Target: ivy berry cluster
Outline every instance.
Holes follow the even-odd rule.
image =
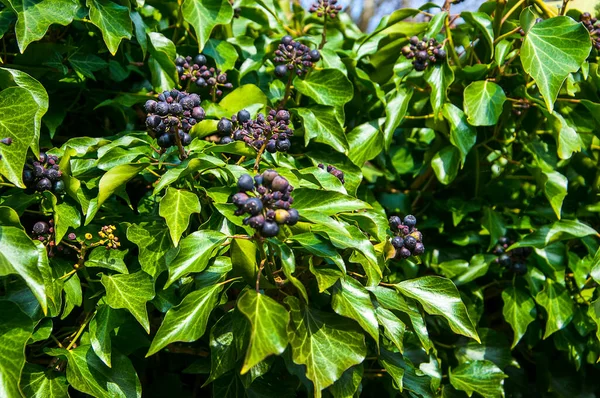
[[[307,46],[299,42],[293,40],[291,36],[288,35],[283,37],[275,53],[274,62],[278,63],[275,69],[275,75],[281,78],[286,77],[290,71],[294,70],[297,75],[301,76],[305,74],[321,59],[321,53],[317,50],[312,50]]]
[[[309,12],[312,13],[316,13],[319,18],[324,16],[324,15],[328,16],[333,19],[337,17],[338,13],[344,8],[340,5],[337,6],[338,0],[320,0],[315,3],[310,7]]]
[[[210,85],[211,93],[213,93],[220,98],[223,94],[223,89],[232,89],[233,87],[232,83],[228,82],[227,74],[222,72],[221,70],[207,65],[207,59],[204,55],[200,54],[193,58],[190,56],[184,57],[177,57],[175,61],[176,66],[179,77],[182,82],[189,81],[196,84],[200,88],[204,88]]]
[[[519,275],[523,275],[527,273],[527,264],[526,266],[527,257],[532,253],[532,249],[528,247],[521,248],[517,248],[508,252],[505,251],[508,247],[515,243],[515,242],[507,237],[500,237],[497,244],[493,249],[493,253],[499,256],[495,260],[495,262]]]
[[[154,134],[157,138],[158,145],[162,148],[168,148],[177,144],[178,138],[182,146],[188,146],[191,142],[191,137],[188,133],[195,124],[204,119],[205,115],[205,111],[200,105],[201,100],[199,95],[195,94],[189,94],[184,91],[175,90],[165,91],[158,96],[158,101],[152,100],[148,100],[145,104],[145,109],[147,113],[146,125]]]
[[[290,122],[291,116],[288,110],[281,110],[271,110],[266,117],[262,114],[258,114],[257,119],[252,119],[250,113],[246,110],[241,110],[237,114],[232,116],[231,119],[223,118],[217,123],[217,131],[222,137],[219,143],[226,144],[234,141],[243,141],[257,150],[261,150],[264,146],[266,151],[270,153],[281,152],[287,152],[291,146],[291,142],[288,138],[294,135],[290,127]]]
[[[51,218],[48,222],[44,221],[38,221],[33,225],[31,234],[33,239],[42,242],[45,246],[49,257],[54,257],[56,253],[55,250],[59,252],[64,252],[64,254],[70,254],[70,249],[62,245],[63,244],[56,245],[55,238],[55,233],[54,222]],[[67,236],[68,239],[72,241],[76,239],[75,233],[69,233]]]
[[[402,48],[402,54],[408,59],[413,59],[413,68],[418,71],[423,71],[431,64],[441,63],[445,60],[447,55],[442,44],[437,42],[435,38],[428,39],[424,37],[422,41],[416,36],[412,36],[409,41],[410,44]]]
[[[318,166],[321,169],[325,170],[329,173],[338,178],[342,184],[346,184],[345,183],[344,173],[340,170],[331,165],[327,165],[327,167],[320,163]]]
[[[407,215],[403,220],[397,216],[393,216],[389,218],[389,226],[395,236],[391,239],[392,246],[396,249],[396,253],[395,257],[398,259],[405,259],[411,256],[418,256],[424,253],[425,249],[422,240],[422,233],[416,229],[417,220],[415,216],[411,215]]]
[[[592,38],[593,45],[595,49],[600,51],[600,27],[597,27],[596,24],[598,20],[592,16],[589,12],[585,12],[580,15],[580,20],[583,24],[589,31]]]
[[[59,167],[59,161],[58,157],[41,152],[39,159],[26,164],[23,173],[23,180],[26,186],[40,192],[47,191],[51,191],[57,194],[60,194],[64,192],[65,185],[61,178],[62,174]]]
[[[279,233],[280,225],[286,224],[292,226],[298,222],[299,214],[296,209],[290,208],[294,200],[290,194],[294,188],[289,184],[288,180],[273,170],[267,170],[253,178],[247,174],[241,175],[237,182],[238,192],[231,199],[233,204],[237,206],[236,215],[250,215],[243,220],[244,224],[254,228],[261,237],[274,237]]]

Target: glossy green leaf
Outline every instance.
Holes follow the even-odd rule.
[[[182,234],[187,230],[190,216],[194,213],[199,213],[201,210],[199,198],[194,193],[169,187],[165,195],[160,202],[159,213],[165,219],[170,231],[172,241],[176,247]]]
[[[288,337],[286,330],[290,317],[287,309],[268,296],[258,293],[255,290],[249,289],[237,300],[237,308],[249,321],[251,326],[249,331],[250,339],[241,373],[244,374],[259,363],[269,356],[282,354],[288,343]]]
[[[362,201],[340,193],[315,190],[311,189],[300,188],[294,190],[294,203],[293,207],[297,209],[302,215],[302,211],[309,211],[318,212],[325,215],[333,215],[341,212],[358,210],[363,209],[367,209],[372,206]]]
[[[440,112],[444,103],[447,101],[447,90],[454,80],[454,73],[447,63],[444,63],[440,66],[435,66],[430,68],[425,72],[424,77],[431,88],[430,101],[434,111],[436,113]]]
[[[333,288],[331,305],[333,310],[340,315],[355,320],[373,339],[378,346],[379,343],[379,330],[377,317],[368,292],[361,284],[351,277],[346,277],[339,280]]]
[[[469,124],[476,126],[491,126],[496,124],[499,118],[502,113],[503,105],[506,100],[506,96],[502,88],[495,83],[485,80],[483,81],[477,81],[470,84],[464,89],[464,110],[468,117]]]
[[[401,294],[414,299],[423,305],[424,310],[431,315],[439,315],[445,317],[454,332],[461,334],[479,341],[478,335],[465,306],[461,299],[456,286],[448,279],[435,276],[427,276],[408,280],[393,285]]]
[[[355,396],[359,389],[361,382],[363,378],[363,366],[361,365],[352,367],[343,373],[341,378],[336,381],[329,389],[334,398],[351,398]]]
[[[307,107],[293,109],[303,121],[305,146],[309,144],[311,140],[328,145],[337,151],[343,153],[347,153],[348,147],[347,138],[335,114],[334,108],[323,106],[313,106],[309,108]]]
[[[59,203],[55,208],[54,220],[55,224],[55,242],[60,244],[60,242],[70,229],[77,229],[81,224],[81,215],[79,211],[73,206],[67,203]]]
[[[511,250],[520,247],[528,247],[543,248],[551,244],[559,241],[580,238],[590,235],[595,235],[598,233],[592,228],[576,220],[561,220],[552,224],[543,226],[538,229],[534,232],[528,235],[510,247]]]
[[[85,267],[97,267],[112,270],[124,274],[128,274],[129,272],[123,258],[127,255],[128,250],[108,250],[104,247],[97,247],[91,251],[85,263]]]
[[[448,185],[455,179],[458,173],[459,164],[461,159],[460,151],[455,146],[446,146],[446,147],[437,152],[433,157],[431,161],[431,165],[438,180],[443,184]]]
[[[68,397],[68,389],[69,385],[65,375],[50,369],[37,365],[26,363],[21,376],[20,386],[24,396],[32,398],[63,398]]]
[[[131,274],[103,275],[101,281],[106,290],[106,300],[108,305],[114,309],[127,309],[138,321],[143,326],[147,333],[150,333],[150,327],[146,303],[155,297],[154,282],[151,276],[142,271]]]
[[[535,296],[535,301],[546,310],[547,318],[544,338],[548,337],[555,332],[562,329],[570,323],[574,314],[574,303],[565,287],[560,284],[547,279],[544,285],[544,289]]]
[[[491,55],[493,56],[494,50],[494,43],[493,20],[489,15],[483,12],[467,12],[461,12],[461,17],[469,24],[473,26],[480,32],[487,43],[491,51]]]
[[[203,230],[192,233],[180,241],[178,254],[167,263],[169,271],[169,277],[165,287],[166,288],[180,278],[194,272],[200,272],[204,270],[208,264],[208,262],[213,256],[213,251],[219,247],[226,239],[225,235],[216,231]]]
[[[90,336],[90,340],[94,353],[109,367],[111,367],[112,347],[111,334],[113,330],[122,324],[124,320],[121,311],[112,309],[109,305],[102,304],[98,307],[94,316],[89,325]]]
[[[86,0],[86,4],[89,8],[89,14],[91,22],[100,29],[105,43],[113,56],[118,50],[121,39],[130,39],[132,35],[132,23],[129,15],[129,11],[128,7],[123,6],[109,0]]]
[[[285,302],[290,309],[291,319],[287,329],[290,343],[293,362],[297,364],[306,366],[306,376],[314,385],[314,396],[320,398],[322,390],[341,378],[343,373],[352,366],[362,363],[366,355],[366,348],[364,335],[355,325],[352,321],[336,315],[303,306],[298,299],[291,297],[286,297]]]
[[[25,347],[33,331],[34,324],[28,316],[20,310],[17,305],[9,301],[0,301],[0,395],[7,397],[20,397],[19,381],[21,378],[21,373],[25,364]]]
[[[504,304],[502,312],[505,320],[511,325],[514,333],[514,338],[511,348],[514,348],[526,332],[528,325],[536,319],[537,311],[535,303],[533,299],[526,290],[515,286],[504,289],[502,292],[502,297]]]
[[[367,161],[372,159],[380,153],[383,148],[381,130],[381,120],[365,123],[356,127],[347,134],[347,138],[349,147],[349,159],[356,165],[360,167]]]
[[[472,396],[473,392],[480,394],[485,397],[504,397],[503,381],[507,376],[493,362],[486,360],[481,360],[463,364],[449,371],[450,383],[457,389],[466,392],[468,396]]]
[[[202,54],[207,55],[214,59],[216,66],[224,72],[233,69],[238,58],[238,54],[234,46],[226,41],[211,39],[207,42]]]
[[[442,113],[444,117],[448,122],[450,126],[450,142],[461,152],[461,164],[464,165],[466,157],[470,150],[475,144],[477,137],[476,129],[468,124],[465,115],[461,109],[450,103],[445,103],[442,109]]]
[[[176,57],[176,48],[174,43],[162,34],[157,32],[149,32],[148,36],[150,43],[148,49],[150,56],[147,63],[151,73],[151,79],[152,85],[156,91],[160,92],[164,90],[168,90],[178,86],[179,81],[174,61]]]
[[[398,349],[402,353],[404,350],[404,345],[403,340],[406,329],[406,325],[391,311],[377,304],[375,307],[375,313],[378,321],[384,330],[384,334]]]
[[[230,3],[219,0],[185,0],[180,8],[185,19],[194,28],[198,40],[199,52],[202,52],[205,45],[209,38],[212,31],[217,25],[221,25],[229,23],[233,17],[233,9]]]
[[[145,222],[138,224],[132,224],[127,230],[127,239],[137,245],[139,249],[138,260],[143,270],[150,275],[154,277],[166,269],[166,260],[165,255],[172,246],[169,236],[169,231],[162,224],[150,222]]]
[[[384,141],[386,149],[389,149],[392,142],[393,136],[395,131],[402,121],[407,112],[410,101],[413,95],[413,90],[409,89],[398,89],[393,92],[393,96],[389,99],[386,105],[386,111],[385,126],[383,130]]]
[[[311,98],[317,103],[321,105],[332,106],[342,106],[351,100],[354,94],[352,84],[348,79],[341,71],[334,69],[324,69],[316,73],[311,73],[304,80],[297,77],[294,80],[294,86],[297,91]]]
[[[171,343],[179,341],[186,342],[194,342],[204,335],[208,321],[209,316],[218,302],[219,295],[223,288],[223,285],[215,284],[192,292],[185,297],[180,304],[170,309],[167,313],[162,323],[153,340],[149,350],[146,356],[152,355],[159,351]]]
[[[577,71],[590,53],[591,45],[588,32],[583,25],[566,16],[560,16],[545,20],[531,27],[524,41],[521,51],[521,57],[524,70],[534,78],[550,112],[552,112],[559,90],[569,74]]]

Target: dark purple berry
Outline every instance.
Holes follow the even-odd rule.
[[[249,198],[244,205],[244,210],[249,213],[253,215],[256,215],[263,211],[263,204],[261,200],[257,198]]]
[[[48,233],[50,228],[48,223],[47,223],[43,221],[39,221],[34,224],[33,229],[32,229],[34,234],[39,235],[46,234]]]
[[[145,102],[144,108],[147,113],[153,113],[156,111],[157,103],[157,102],[153,100],[149,100]]]
[[[276,65],[274,72],[277,77],[282,78],[288,75],[288,69],[286,65],[278,65],[277,67]]]
[[[254,182],[253,178],[249,175],[248,174],[244,174],[238,179],[237,186],[240,191],[252,191],[254,188]]]
[[[261,235],[264,237],[272,237],[276,236],[279,232],[279,227],[276,222],[268,220],[266,220],[263,226],[261,231]]]
[[[232,130],[232,125],[231,121],[226,118],[223,118],[218,122],[217,127],[217,131],[222,134],[231,134]]]
[[[289,184],[289,182],[285,178],[281,176],[278,176],[273,179],[271,186],[272,190],[282,192],[286,192],[288,188]]]
[[[397,249],[398,249],[404,246],[404,239],[401,237],[397,236],[393,238],[391,242],[393,247],[394,247]]]
[[[415,216],[411,215],[407,215],[404,219],[404,225],[409,226],[407,227],[412,228],[416,225],[417,221]]]

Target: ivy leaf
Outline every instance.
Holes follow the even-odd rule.
[[[229,23],[233,17],[233,8],[228,2],[224,2],[220,0],[184,0],[181,10],[186,22],[193,26],[196,33],[199,49],[199,53],[203,51],[205,45],[209,38],[211,33],[215,26]]]
[[[560,114],[555,112],[551,114],[542,109],[542,111],[547,118],[549,127],[552,131],[557,144],[557,154],[562,159],[570,159],[573,153],[581,151],[581,140],[576,130],[571,126],[567,122]]]
[[[67,203],[61,203],[54,207],[55,213],[54,212],[55,233],[55,243],[58,244],[70,228],[74,229],[78,228],[81,224],[81,215],[79,211],[73,206]]]
[[[118,50],[120,42],[123,38],[130,39],[132,35],[132,23],[129,14],[129,8],[113,2],[109,0],[87,0],[86,4],[90,9],[89,14],[91,22],[101,30],[104,41],[113,57]]]
[[[336,381],[329,389],[334,398],[353,398],[358,391],[362,381],[363,377],[363,364],[354,366],[343,373],[341,378]]]
[[[295,108],[294,110],[303,121],[305,145],[309,144],[311,140],[328,145],[337,151],[343,153],[347,153],[348,147],[348,142],[341,125],[336,117],[334,109],[330,107],[322,106],[314,106],[310,107]]]
[[[69,62],[75,71],[82,75],[95,80],[93,72],[101,70],[107,67],[109,65],[103,59],[93,54],[83,54],[78,52],[73,54],[68,58]]]
[[[440,112],[444,103],[447,101],[447,90],[454,80],[454,73],[445,61],[441,66],[436,65],[430,68],[425,72],[424,77],[426,81],[431,87],[430,100],[433,109],[436,114]]]
[[[208,264],[208,262],[213,256],[213,251],[217,248],[227,239],[226,235],[219,232],[207,230],[202,230],[193,233],[181,240],[178,253],[167,265],[169,270],[169,277],[165,285],[165,289],[178,279],[185,276],[190,273],[203,271]]]
[[[541,170],[536,176],[537,180],[556,215],[559,220],[561,219],[561,211],[563,202],[568,192],[568,179],[562,174],[553,170]]]
[[[22,370],[25,364],[25,347],[34,330],[34,325],[30,318],[24,313],[19,308],[15,303],[5,300],[0,300],[0,381],[0,395],[7,397],[20,397],[19,382]],[[0,237],[4,235],[0,233]]]
[[[536,305],[533,299],[526,290],[515,286],[512,286],[502,291],[502,297],[504,304],[502,312],[505,320],[511,325],[514,333],[514,337],[511,349],[515,347],[525,333],[529,324],[535,320],[537,315]]]
[[[383,138],[381,134],[381,128],[382,124],[381,119],[378,121],[373,121],[357,126],[347,134],[347,138],[349,146],[349,159],[357,166],[362,167],[365,162],[374,158],[383,150]]]
[[[104,286],[106,290],[106,300],[108,305],[114,309],[127,309],[138,321],[143,326],[147,333],[150,333],[150,328],[146,303],[155,297],[154,282],[151,276],[142,271],[131,274],[102,275],[101,282]]]
[[[367,352],[363,333],[358,329],[352,321],[334,314],[324,312],[301,305],[299,300],[290,296],[285,299],[285,303],[290,307],[291,319],[287,329],[292,355],[292,359],[295,364],[306,366],[306,376],[314,385],[314,397],[321,398],[321,390],[333,384],[348,369],[363,362]]]
[[[450,370],[449,374],[451,384],[458,390],[465,391],[470,398],[475,391],[485,397],[504,397],[503,380],[507,377],[493,362],[486,360],[478,360],[463,364],[455,368]]]
[[[535,301],[545,309],[547,314],[546,329],[545,328],[544,339],[545,339],[555,332],[562,329],[568,325],[573,318],[575,306],[566,288],[560,284],[552,281],[551,279],[546,279],[543,290],[536,294]]]
[[[89,325],[90,337],[90,341],[95,354],[109,367],[111,367],[112,348],[111,333],[113,330],[122,324],[124,320],[121,311],[112,309],[110,306],[103,304],[98,306],[95,314]]]
[[[235,338],[240,331],[235,328],[236,324],[234,321],[234,312],[228,312],[219,319],[212,328],[210,332],[211,368],[210,376],[205,383],[205,385],[219,378],[234,368],[236,363],[237,355],[236,343]]]
[[[167,228],[162,224],[151,222],[142,222],[144,223],[130,225],[127,231],[127,239],[137,245],[139,249],[138,260],[143,270],[154,278],[163,271],[167,269],[165,255],[172,247]]]
[[[468,122],[474,126],[490,126],[496,124],[502,112],[504,102],[506,101],[506,96],[502,88],[495,83],[486,80],[482,81],[477,81],[470,84],[464,89],[464,110],[468,117]]]
[[[0,174],[4,175],[10,182],[21,188],[25,187],[22,181],[22,173],[25,163],[27,152],[35,136],[35,118],[39,107],[31,93],[26,89],[19,87],[10,87],[0,92],[0,108],[2,111],[0,114],[0,137],[12,139],[12,145],[0,145],[0,156],[2,156],[0,163]]]
[[[378,322],[384,329],[384,334],[398,349],[401,353],[404,351],[403,340],[406,329],[406,325],[391,311],[377,304],[375,307],[375,311]]]
[[[38,2],[34,6],[22,0],[6,0],[17,15],[17,22],[15,26],[15,31],[20,51],[23,53],[31,42],[37,41],[44,37],[50,25],[57,24],[65,26],[71,23],[76,16],[79,5],[77,1],[73,0],[59,0]]]
[[[37,247],[21,228],[9,226],[0,226],[0,276],[5,276],[13,274],[22,277],[41,306],[44,313],[46,313],[48,308],[46,287],[44,277],[38,265],[39,255]]]
[[[486,207],[483,212],[482,227],[486,229],[490,236],[490,242],[488,246],[488,251],[490,251],[497,243],[500,237],[504,236],[506,232],[506,228],[504,224],[503,220],[499,212],[495,211],[490,207]]]
[[[491,52],[491,56],[493,56],[494,50],[494,42],[493,21],[491,17],[487,14],[483,12],[470,12],[466,11],[461,13],[461,17],[465,19],[465,21],[474,27],[481,32],[489,47]]]
[[[591,43],[587,29],[581,24],[566,16],[557,16],[543,21],[531,27],[525,38],[521,51],[521,59],[524,70],[534,78],[550,112],[552,112],[556,98],[563,83],[569,74],[577,71],[590,53],[591,49]]]
[[[108,250],[104,247],[95,247],[90,253],[87,260],[85,262],[85,267],[98,267],[107,269],[124,274],[128,274],[129,272],[125,263],[124,260],[128,250]]]
[[[295,271],[296,267],[296,261],[294,253],[290,247],[286,244],[279,241],[275,239],[271,239],[270,242],[276,247],[278,252],[278,256],[281,262],[281,267],[287,280],[291,282],[294,287],[298,290],[305,302],[308,302],[308,295],[305,287],[302,282],[293,275]]]
[[[400,88],[393,91],[392,97],[387,101],[386,108],[385,126],[383,130],[384,141],[386,150],[389,149],[393,139],[394,132],[401,123],[406,113],[413,94],[413,89],[408,89]],[[362,164],[358,165],[362,167]]]
[[[450,184],[456,177],[458,173],[459,163],[461,159],[460,151],[454,146],[446,146],[446,147],[437,152],[433,157],[431,161],[431,165],[438,180],[445,185]]]
[[[162,199],[159,206],[159,213],[166,221],[170,231],[172,241],[176,247],[182,234],[187,230],[189,223],[189,219],[192,213],[198,213],[201,211],[199,198],[194,193],[169,187],[165,195]]]
[[[17,19],[17,15],[13,12],[13,10],[9,8],[0,11],[0,37],[1,39],[11,26],[16,20]]]
[[[100,398],[129,397],[141,397],[141,384],[133,366],[127,357],[117,352],[113,354],[112,367],[106,366],[94,353],[91,345],[82,345],[74,349],[70,350],[59,348],[47,350],[48,355],[66,357],[68,362],[66,374],[69,384],[75,389],[89,395]]]
[[[219,111],[215,116],[228,118],[232,115],[243,109],[245,109],[252,113],[257,112],[265,107],[268,101],[266,96],[258,86],[251,84],[246,84],[237,88],[225,96],[219,104]],[[207,106],[207,113],[209,108]]]
[[[355,320],[373,339],[379,347],[379,328],[377,318],[368,291],[354,279],[350,277],[344,277],[337,282],[333,290],[331,304],[333,310],[340,315]]]
[[[596,336],[599,340],[600,338],[600,299],[596,299],[589,305],[587,313],[590,318],[595,322],[596,326]]]
[[[223,288],[222,284],[214,284],[192,292],[183,299],[180,304],[170,309],[167,313],[155,337],[152,342],[146,357],[154,354],[173,342],[179,341],[184,342],[194,342],[204,335],[209,317],[212,311],[218,303],[219,295]]]
[[[148,49],[150,56],[148,60],[148,66],[150,70],[152,85],[157,92],[161,92],[165,90],[169,90],[179,85],[179,80],[174,62],[176,55],[176,48],[174,43],[162,34],[157,32],[149,32],[148,35],[150,42]]]
[[[534,232],[526,236],[522,239],[508,248],[507,250],[512,250],[519,247],[532,247],[540,249],[544,248],[558,241],[581,238],[590,235],[597,235],[597,232],[592,228],[576,220],[561,220],[552,224],[543,226],[538,229]]]
[[[395,387],[401,391],[405,389],[413,392],[418,396],[428,397],[436,395],[432,392],[431,383],[431,378],[424,374],[411,363],[409,359],[397,353],[382,349],[379,361],[391,376]]]
[[[479,342],[479,338],[465,306],[455,285],[448,279],[435,276],[427,276],[408,280],[393,285],[401,294],[414,299],[423,305],[424,310],[431,315],[440,315],[447,319],[451,329],[455,332],[474,339]]]
[[[442,113],[445,119],[448,120],[450,127],[450,142],[461,152],[461,163],[464,165],[465,160],[468,153],[475,143],[477,138],[477,133],[475,129],[467,123],[465,115],[461,109],[450,103],[445,103],[442,109]]]
[[[69,385],[65,375],[50,369],[37,365],[26,363],[21,376],[20,386],[24,396],[35,398],[55,398],[68,397],[68,389]]]
[[[352,83],[348,79],[342,72],[336,69],[324,69],[316,73],[309,74],[304,80],[297,77],[294,80],[294,86],[297,91],[311,98],[317,103],[321,105],[332,106],[343,106],[353,98],[354,92]]]
[[[282,354],[288,343],[288,337],[286,330],[290,317],[287,309],[271,298],[263,294],[257,293],[255,290],[249,289],[237,300],[237,308],[250,321],[250,340],[245,357],[243,366],[241,370],[241,374],[245,374],[246,372],[269,356]]]
[[[226,41],[213,39],[209,39],[203,51],[203,54],[207,55],[214,59],[216,66],[223,71],[227,71],[233,69],[238,58],[238,54],[234,46]]]
[[[302,215],[302,211],[308,211],[317,212],[321,214],[329,216],[339,213],[371,208],[371,206],[365,202],[337,192],[326,191],[303,188],[294,189],[294,206]]]

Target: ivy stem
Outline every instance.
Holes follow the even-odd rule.
[[[327,14],[328,13],[324,12],[324,18],[322,34],[322,39],[320,44],[319,45],[319,50],[323,49],[323,48],[327,41],[326,42],[327,26]]]
[[[547,18],[551,18],[557,15],[556,14],[547,4],[545,4],[544,0],[532,0],[533,3],[542,10],[542,11]]]
[[[77,272],[77,269],[74,269],[69,272],[58,278],[60,280],[65,279]]]
[[[267,261],[267,257],[264,248],[263,243],[263,239],[261,238],[257,235],[256,236],[255,234],[254,239],[260,251],[261,261],[259,265],[259,269],[257,274],[256,283],[256,292],[259,293],[260,287],[260,277],[265,266],[265,262]]]
[[[563,16],[567,13],[566,12],[567,6],[570,0],[563,0],[562,2],[562,6],[560,11],[560,15]]]
[[[284,97],[282,100],[280,104],[279,109],[284,109],[285,106],[287,102],[290,97],[292,84],[294,75],[293,75],[292,71],[289,71],[289,75],[287,84],[286,85]]]
[[[520,8],[525,1],[526,0],[519,0],[502,18],[500,23],[501,27],[513,13],[519,8]],[[500,31],[499,29],[497,33],[501,32]]]
[[[13,188],[17,186],[14,185],[9,183],[0,183],[0,186],[11,187]]]
[[[507,37],[518,32],[518,31],[522,29],[521,26],[519,26],[514,29],[504,34],[499,36],[494,40],[494,44],[498,43],[498,42]]]
[[[451,56],[456,66],[460,69],[462,69],[461,63],[459,58],[456,52],[452,35],[449,22],[449,16],[447,15],[444,20],[444,26],[445,26],[448,43],[448,48]]]
[[[86,316],[86,318],[79,328],[77,332],[69,344],[66,348],[67,350],[71,350],[83,332],[85,328],[91,320],[93,316],[92,312]]]
[[[181,142],[181,139],[177,130],[174,135],[175,135],[176,144],[179,150],[179,156],[180,160],[184,160],[187,158],[187,154]]]
[[[216,285],[222,285],[232,282],[242,279],[242,277],[235,277],[230,279],[229,279],[225,281],[219,283]]]
[[[254,166],[254,170],[255,172],[258,171],[259,168],[262,155],[264,152],[265,151],[268,140],[265,140],[265,141],[259,150],[256,158]]]
[[[496,8],[494,17],[493,26],[494,35],[498,35],[500,33],[503,20],[502,17],[503,12],[506,5],[506,0],[497,0],[496,4]]]

